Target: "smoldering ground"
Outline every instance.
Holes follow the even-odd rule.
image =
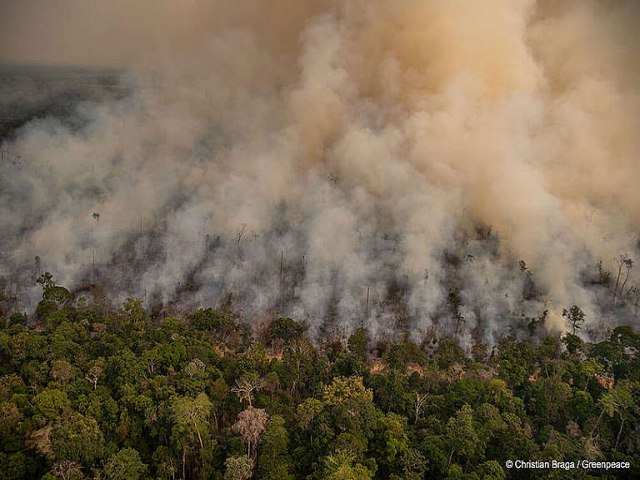
[[[52,115],[26,123],[2,145],[24,161],[3,166],[0,184],[2,283],[25,304],[38,298],[33,276],[45,269],[70,288],[96,283],[106,285],[113,298],[132,295],[176,309],[229,302],[248,322],[270,309],[306,321],[315,334],[364,324],[380,335],[406,330],[416,337],[431,331],[490,341],[496,334],[527,329],[542,317],[545,329],[563,329],[562,308],[580,304],[592,328],[637,321],[636,272],[631,261],[638,255],[640,119],[640,14],[638,2],[524,0],[384,1],[168,2],[28,1],[3,3],[0,56],[8,61],[84,64],[124,67],[121,81],[130,96],[79,103],[70,122]]]

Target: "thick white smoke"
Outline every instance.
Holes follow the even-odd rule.
[[[52,117],[30,122],[10,145],[25,161],[3,169],[0,195],[2,275],[8,288],[33,276],[34,257],[62,283],[74,287],[93,281],[107,284],[113,295],[136,294],[148,301],[187,306],[230,303],[248,319],[272,309],[307,320],[317,335],[324,325],[351,328],[363,321],[378,333],[407,329],[417,337],[430,330],[473,334],[485,340],[549,311],[546,327],[562,328],[562,308],[578,303],[593,323],[634,318],[633,269],[621,295],[613,293],[620,256],[638,254],[640,121],[640,47],[638,2],[525,0],[381,1],[170,2],[102,3],[57,0],[46,42],[0,50],[4,58],[127,65],[124,81],[134,92],[127,98],[80,106],[71,126]],[[32,0],[10,11],[14,25],[3,34],[14,40],[43,21]],[[81,18],[100,26],[102,35],[87,37]],[[613,274],[608,286],[598,278],[597,263]],[[66,11],[64,35],[54,27]]]

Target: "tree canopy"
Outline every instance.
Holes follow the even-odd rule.
[[[466,355],[456,339],[443,338],[419,345],[403,338],[376,343],[364,327],[330,344],[307,338],[302,324],[282,316],[264,326],[263,336],[253,334],[228,310],[200,309],[182,318],[151,316],[135,298],[113,311],[75,305],[50,277],[43,276],[43,306],[33,318],[16,321],[13,314],[0,319],[0,479],[44,478],[163,479],[374,480],[548,478],[556,473],[546,470],[506,470],[506,459],[547,460],[603,460],[630,461],[630,470],[563,471],[561,478],[640,478],[640,335],[629,327],[616,327],[604,341],[591,344],[576,336],[583,317],[579,307],[567,309],[568,331],[563,335],[528,339],[506,336],[492,349],[480,346]]]

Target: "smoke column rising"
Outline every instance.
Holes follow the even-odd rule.
[[[613,309],[610,289],[589,281],[598,262],[616,278],[620,255],[637,256],[640,219],[638,156],[640,152],[640,9],[637,2],[524,0],[391,1],[177,1],[97,2],[28,0],[1,4],[0,58],[10,61],[125,66],[122,82],[133,91],[127,98],[80,105],[73,126],[51,117],[34,121],[21,128],[10,146],[26,160],[18,167],[4,168],[0,179],[1,275],[5,285],[32,282],[34,257],[62,283],[76,288],[97,274],[115,296],[135,293],[151,302],[186,306],[218,304],[232,294],[232,305],[249,320],[271,309],[306,320],[317,335],[326,322],[349,329],[364,322],[378,334],[407,328],[417,337],[428,331],[451,332],[463,321],[466,339],[474,332],[485,340],[549,309],[547,328],[563,328],[562,308],[578,303],[592,322],[638,321],[631,302]],[[626,286],[636,284],[633,270]]]

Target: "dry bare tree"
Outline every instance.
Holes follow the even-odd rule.
[[[419,417],[423,409],[428,396],[427,394],[421,395],[416,392],[416,400],[414,405],[415,409],[415,422],[417,423]]]
[[[99,378],[102,373],[102,369],[100,366],[94,365],[89,371],[84,378],[88,381],[93,385],[93,386],[94,391],[97,387],[98,382]]]
[[[626,255],[621,255],[617,261],[618,267],[618,271],[615,285],[613,295],[613,301],[615,304],[616,301],[623,292],[629,277],[631,268],[633,267],[633,260]],[[626,274],[623,282],[620,287],[620,281],[622,274],[623,270],[626,270]]]
[[[80,466],[78,463],[68,460],[63,460],[54,464],[51,472],[54,476],[63,480],[67,480],[71,479],[74,474],[80,472]]]
[[[247,225],[244,223],[240,225],[240,226],[236,232],[236,236],[237,252],[239,259],[241,256],[240,243],[243,236],[245,232]]]
[[[244,376],[236,381],[236,387],[232,388],[232,391],[237,394],[239,399],[241,402],[246,401],[249,408],[252,408],[253,394],[264,387],[264,380],[255,376]]]
[[[255,459],[257,452],[257,445],[260,436],[264,431],[266,427],[268,419],[268,415],[264,409],[257,409],[250,406],[238,415],[238,420],[232,427],[233,431],[240,434],[243,440],[247,445],[247,455],[251,458]]]

